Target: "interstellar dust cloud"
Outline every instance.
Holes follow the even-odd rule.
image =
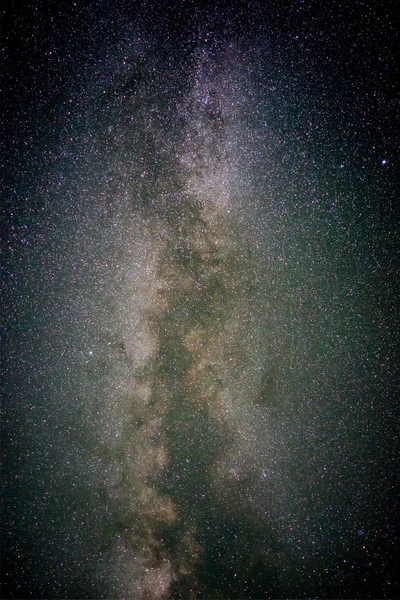
[[[225,587],[238,593],[262,584],[240,568],[251,554],[257,580],[270,571],[268,555],[278,543],[273,533],[279,502],[272,500],[277,486],[275,435],[268,424],[268,410],[260,408],[268,342],[265,314],[267,303],[265,259],[257,246],[262,244],[246,211],[245,199],[240,196],[240,179],[244,161],[240,157],[240,118],[245,106],[236,77],[223,71],[223,56],[207,56],[205,52],[197,60],[188,93],[178,107],[175,117],[182,125],[182,139],[173,148],[175,165],[147,190],[142,189],[142,206],[138,206],[133,232],[141,255],[134,258],[142,270],[135,290],[127,278],[125,293],[132,292],[132,300],[117,310],[127,324],[118,350],[129,381],[120,397],[111,385],[112,398],[103,398],[103,425],[113,417],[118,423],[113,434],[100,439],[101,445],[108,446],[113,474],[104,482],[108,498],[123,514],[123,522],[114,537],[108,568],[116,595],[123,597],[147,598],[194,597],[202,594],[210,597]],[[276,395],[276,381],[271,378],[271,396]],[[204,587],[204,577],[208,577],[212,584]],[[120,241],[129,246],[129,236]],[[168,137],[168,130],[156,134]],[[274,549],[274,561],[281,550]],[[250,532],[252,540],[244,542]]]
[[[58,306],[56,324],[46,323],[44,340],[54,361],[48,381],[48,402],[58,419],[56,443],[48,456],[55,484],[65,490],[57,536],[48,536],[55,564],[69,565],[48,588],[52,594],[72,595],[80,588],[85,597],[148,598],[218,598],[279,596],[297,589],[298,554],[290,549],[293,520],[307,510],[303,499],[297,507],[288,407],[299,380],[287,379],[294,362],[293,329],[288,328],[297,300],[281,293],[289,278],[282,240],[295,231],[287,224],[276,189],[283,188],[283,178],[274,166],[272,125],[266,137],[264,117],[257,116],[257,92],[246,56],[231,44],[216,44],[193,52],[187,70],[154,59],[150,48],[125,58],[122,72],[112,64],[100,65],[71,95],[78,106],[53,172],[58,224],[50,234],[50,249],[44,265],[53,269],[45,294]],[[114,76],[100,79],[98,71],[112,72]],[[285,174],[286,189],[293,185]],[[285,573],[293,570],[289,585]]]

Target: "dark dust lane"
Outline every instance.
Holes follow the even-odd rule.
[[[226,588],[237,594],[262,592],[268,572],[276,589],[283,584],[269,554],[286,555],[276,530],[276,522],[268,521],[261,506],[252,512],[247,496],[252,488],[260,495],[259,479],[270,477],[266,499],[278,485],[278,475],[267,456],[274,444],[266,427],[259,442],[255,429],[269,414],[259,409],[257,388],[263,375],[263,351],[267,346],[263,312],[268,308],[266,273],[251,220],[244,216],[240,188],[236,131],[240,124],[240,105],[236,95],[237,78],[223,68],[226,50],[215,50],[198,57],[189,91],[176,113],[184,125],[182,141],[175,149],[178,159],[174,175],[162,191],[147,195],[137,222],[136,235],[149,240],[155,277],[139,310],[135,311],[138,338],[147,340],[143,360],[132,375],[133,387],[123,409],[131,416],[118,434],[123,440],[118,458],[119,482],[111,488],[111,495],[125,506],[124,524],[108,565],[118,593],[161,598],[165,595],[218,595]],[[261,581],[240,572],[253,553],[259,569],[262,564]],[[127,335],[126,354],[136,353]],[[235,541],[244,544],[246,551],[235,546]],[[248,410],[245,420],[240,415]]]

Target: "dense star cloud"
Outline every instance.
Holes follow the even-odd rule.
[[[176,3],[166,8],[154,2],[96,2],[16,5],[4,14],[3,83],[3,272],[4,298],[2,439],[3,443],[2,593],[4,598],[256,599],[261,598],[392,598],[399,594],[395,558],[398,547],[398,418],[396,403],[396,230],[398,215],[398,80],[394,7],[355,2],[317,7],[306,1],[282,3]]]

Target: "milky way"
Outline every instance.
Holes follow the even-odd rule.
[[[391,319],[394,297],[390,263],[394,157],[381,112],[376,118],[374,134],[355,131],[362,119],[348,88],[338,100],[336,78],[345,77],[336,45],[336,69],[319,71],[324,34],[330,29],[320,14],[321,31],[310,16],[294,21],[286,32],[280,13],[271,11],[271,26],[266,25],[266,11],[194,15],[172,11],[168,18],[147,6],[130,21],[120,6],[105,17],[98,6],[88,20],[88,51],[77,57],[84,30],[72,41],[49,42],[45,57],[64,51],[63,62],[75,56],[54,105],[36,139],[17,112],[15,129],[30,148],[13,157],[17,167],[8,202],[6,360],[4,436],[9,450],[4,524],[6,597],[171,599],[182,598],[393,597],[394,518],[394,429]]]

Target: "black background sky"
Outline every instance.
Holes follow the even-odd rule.
[[[398,597],[398,373],[395,353],[398,348],[399,106],[398,2],[130,2],[71,2],[12,2],[2,7],[1,44],[1,117],[3,322],[2,353],[2,574],[3,598],[119,598]],[[275,278],[267,305],[277,315],[276,328],[289,326],[275,355],[265,359],[267,372],[254,397],[268,396],[260,411],[270,425],[280,467],[271,478],[275,507],[263,522],[265,540],[242,504],[225,524],[217,492],[197,521],[191,550],[203,544],[204,558],[191,575],[168,575],[162,570],[146,583],[138,567],[130,582],[127,568],[113,571],[115,547],[107,542],[127,529],[127,517],[122,515],[131,465],[125,450],[115,446],[101,460],[123,471],[114,495],[100,483],[85,484],[92,475],[91,462],[102,434],[90,430],[95,401],[101,423],[110,421],[106,389],[129,375],[129,336],[120,323],[130,320],[125,285],[117,276],[115,264],[129,265],[144,248],[129,236],[132,214],[147,220],[158,186],[171,187],[170,166],[182,149],[181,123],[174,108],[191,93],[192,76],[202,52],[214,58],[226,46],[237,48],[233,64],[219,65],[222,80],[215,87],[223,95],[234,80],[242,114],[229,128],[238,167],[235,186],[240,199],[248,188],[257,201],[248,202],[249,226],[271,266],[262,276],[254,266],[255,281]],[[234,446],[227,460],[241,496],[254,499],[256,516],[269,492],[254,477],[267,444],[260,430],[258,442],[246,449],[258,458],[244,458]],[[198,487],[213,488],[208,477],[226,433],[200,411],[179,415],[194,446],[197,435],[214,440],[198,474]],[[173,466],[178,469],[181,432],[174,429],[174,399],[166,413],[160,413]],[[187,487],[181,494],[167,479],[175,477],[172,467],[163,471],[166,482],[154,484],[157,493],[169,495],[185,515],[184,498],[196,498]],[[145,183],[141,183],[142,201],[126,212],[121,195],[137,190],[139,156],[153,143],[144,160]],[[184,559],[176,548],[183,524],[165,534],[169,565]],[[238,400],[234,411],[256,435],[259,412]],[[135,96],[137,124],[128,129],[125,97]],[[224,258],[232,280],[245,278],[233,259]],[[239,481],[234,459],[253,474]],[[260,556],[263,541],[275,557],[267,564]],[[85,532],[74,534],[86,511],[90,514]],[[241,527],[242,538],[245,549],[237,555],[236,532]],[[276,528],[279,519],[293,523],[283,533]],[[67,474],[64,458],[69,451],[73,466]],[[154,386],[166,381],[165,375],[154,375]],[[179,239],[171,216],[171,240]],[[232,565],[218,557],[232,552]],[[169,302],[181,302],[170,287]],[[149,113],[156,107],[157,118],[150,120]]]

